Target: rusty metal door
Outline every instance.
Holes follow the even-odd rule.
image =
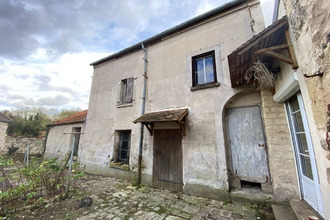
[[[264,183],[269,181],[269,172],[268,168],[266,146],[261,118],[260,110],[258,106],[253,106],[251,107],[244,107],[227,109],[227,124],[232,165],[231,172],[233,175],[241,180],[260,183]]]
[[[171,130],[154,130],[154,142],[153,175],[153,184],[156,186],[173,191],[182,191],[183,184],[182,177],[182,137],[181,130],[177,129]]]

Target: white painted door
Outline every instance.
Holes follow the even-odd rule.
[[[322,205],[320,193],[319,182],[312,142],[306,115],[304,108],[303,102],[300,92],[288,100],[286,104],[288,116],[290,124],[291,134],[294,146],[299,176],[301,191],[303,199],[307,202],[317,211],[322,215]]]

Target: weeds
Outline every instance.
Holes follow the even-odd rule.
[[[68,196],[69,190],[75,186],[77,179],[84,175],[84,171],[81,170],[78,163],[72,165],[73,169],[69,181],[68,180],[68,170],[65,166],[61,166],[56,162],[56,158],[46,161],[42,161],[38,158],[32,158],[29,166],[19,169],[15,176],[10,178],[6,177],[3,171],[4,177],[0,178],[0,184],[2,185],[0,193],[0,216],[7,216],[16,212],[22,205],[28,205],[34,207],[39,207],[44,203],[44,199],[47,199],[55,197],[60,199],[64,199]],[[0,156],[0,164],[13,165],[12,160],[6,160]],[[69,182],[67,187],[67,181]]]

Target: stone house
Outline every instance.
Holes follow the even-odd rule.
[[[7,134],[6,133],[9,121],[10,123],[11,121],[7,116],[0,112],[0,149],[4,149],[5,147],[5,142]]]
[[[49,131],[47,137],[46,148],[44,154],[44,159],[58,158],[60,161],[67,157],[71,151],[73,142],[74,140],[74,147],[73,156],[77,156],[79,151],[80,151],[79,147],[80,137],[84,130],[86,115],[87,117],[87,109],[72,116],[68,117],[49,125]]]
[[[263,121],[267,138],[269,166],[273,183],[274,196],[288,194],[280,191],[286,189],[285,185],[291,185],[295,187],[288,193],[305,201],[325,219],[330,219],[330,191],[330,151],[329,138],[330,126],[329,115],[330,101],[329,58],[330,26],[327,21],[329,20],[330,3],[326,1],[276,1],[275,15],[273,24],[232,52],[228,57],[232,88],[246,86],[245,72],[258,60],[267,64],[268,68],[275,73],[274,90],[271,92],[261,91]],[[289,170],[295,166],[296,170]]]
[[[276,200],[304,199],[317,211],[325,217],[329,216],[329,211],[324,204],[328,204],[329,186],[327,179],[326,170],[329,164],[324,158],[326,154],[321,147],[324,125],[319,127],[313,116],[315,102],[308,96],[309,90],[303,75],[307,66],[304,53],[297,48],[298,40],[294,37],[290,16],[281,18],[286,13],[285,4],[279,4],[278,11],[279,19],[265,29],[259,0],[236,0],[174,27],[114,54],[92,63],[94,71],[88,111],[86,122],[79,146],[78,156],[80,163],[86,165],[86,170],[96,174],[110,175],[189,194],[223,200],[230,198],[228,193],[253,188],[274,196]],[[262,85],[252,73],[250,83],[244,76],[256,62],[270,71],[267,76],[277,79],[271,81],[273,90],[266,89],[256,90],[256,86]],[[323,102],[327,100],[329,92],[325,87]]]

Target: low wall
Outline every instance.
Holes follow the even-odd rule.
[[[13,147],[18,148],[16,152],[14,153],[22,153],[24,154],[26,150],[26,145],[30,146],[29,147],[29,154],[43,154],[44,149],[43,145],[44,143],[44,139],[31,138],[23,137],[16,137],[6,136],[4,146],[0,146],[0,153],[3,154],[7,154],[9,149]]]

